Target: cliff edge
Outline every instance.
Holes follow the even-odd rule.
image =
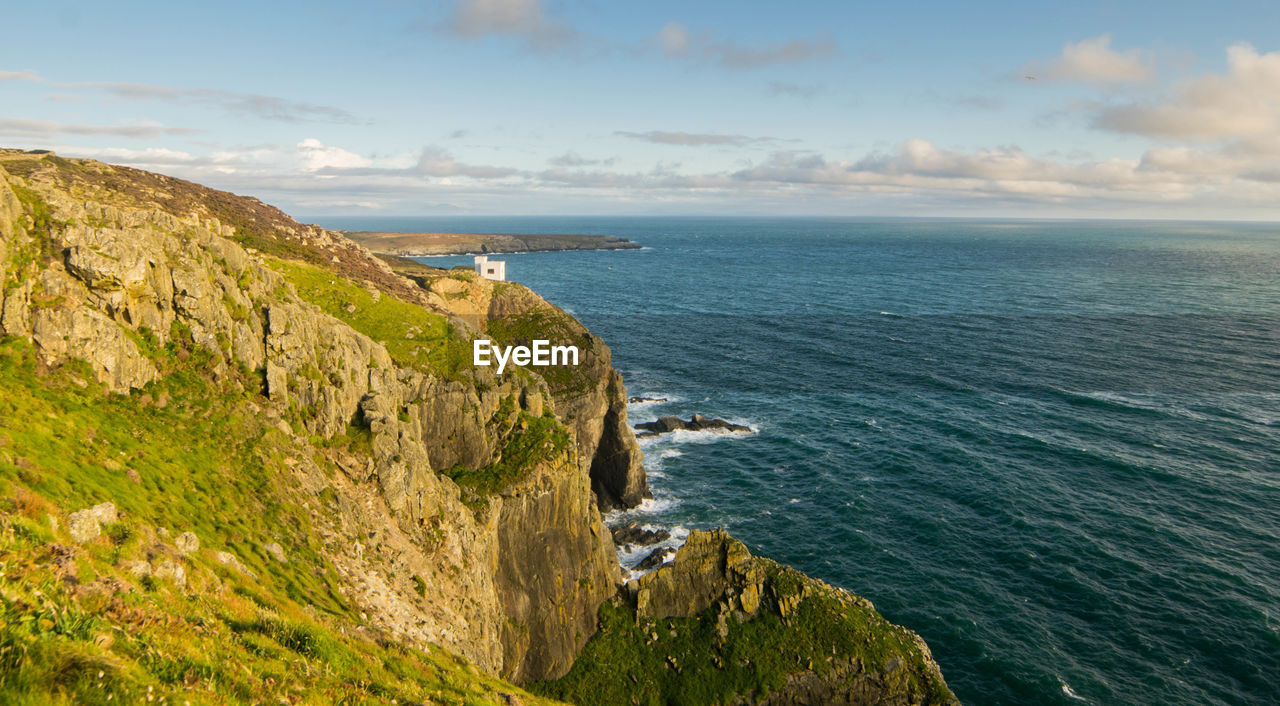
[[[424,270],[407,277],[340,234],[296,222],[261,202],[152,173],[48,154],[0,150],[0,540],[0,694],[94,702],[161,696],[195,702],[332,701],[534,703],[540,699],[513,686],[564,679],[624,600],[616,551],[600,510],[633,506],[648,495],[640,452],[626,418],[626,393],[606,345],[572,318],[519,284],[490,282],[465,271]],[[583,353],[578,367],[492,369],[471,365],[471,340],[524,343],[535,337],[575,343]]]

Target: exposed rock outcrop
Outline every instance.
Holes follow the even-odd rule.
[[[729,536],[723,529],[708,532],[692,531],[674,560],[668,567],[640,577],[627,584],[626,590],[633,597],[637,616],[642,619],[654,620],[666,617],[693,617],[720,601],[731,608],[752,616],[758,610],[766,576],[765,572],[743,544]]]
[[[675,416],[664,416],[654,421],[637,424],[635,428],[647,432],[650,436],[679,430],[692,431],[715,431],[729,433],[749,433],[753,431],[749,426],[732,423],[722,419],[708,418],[700,414],[694,414],[687,422]]]
[[[67,519],[68,530],[75,542],[83,544],[92,541],[100,536],[102,525],[108,525],[117,522],[118,518],[117,509],[113,503],[107,502],[99,504],[87,509],[71,513]]]

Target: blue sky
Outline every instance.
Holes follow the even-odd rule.
[[[777,2],[625,3],[582,0],[388,0],[364,3],[29,3],[5,9],[6,41],[0,48],[0,145],[47,149],[150,169],[261,197],[298,216],[480,214],[639,214],[910,215],[1276,219],[1280,209],[1280,3]]]

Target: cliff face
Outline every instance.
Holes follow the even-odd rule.
[[[536,338],[579,347],[581,354],[578,366],[550,369],[540,374],[558,417],[573,429],[582,470],[589,478],[600,510],[634,507],[650,495],[642,464],[643,457],[627,419],[626,392],[619,373],[611,366],[611,353],[607,345],[573,318],[521,285],[474,278],[456,270],[447,272],[418,266],[411,272],[433,304],[455,313],[479,337],[486,337],[500,345],[529,345]]]
[[[950,699],[920,638],[884,622],[867,603],[749,554],[727,535],[694,533],[673,564],[622,588],[614,546],[599,511],[635,505],[649,495],[639,450],[626,416],[626,393],[607,346],[573,318],[518,284],[484,281],[470,271],[391,266],[335,233],[296,223],[269,205],[163,176],[86,161],[0,149],[0,557],[0,692],[99,702],[108,694],[136,702],[156,689],[178,700],[295,701],[537,702],[497,677],[583,702],[659,702],[689,688],[687,703],[924,702]],[[510,346],[542,338],[580,349],[579,365],[506,370],[471,365],[473,338]],[[619,692],[617,657],[645,666]],[[790,660],[727,662],[728,656],[778,652]],[[659,653],[659,631],[675,642]]]
[[[578,326],[586,363],[573,390],[552,388],[535,375],[513,370],[500,377],[460,359],[476,331],[457,318],[448,300],[430,295],[336,234],[284,222],[232,227],[207,213],[196,186],[175,181],[127,190],[101,188],[128,171],[94,163],[8,154],[0,188],[7,284],[3,297],[3,334],[28,338],[46,367],[85,359],[102,385],[121,394],[143,388],[161,375],[151,353],[180,338],[209,353],[208,371],[217,379],[237,369],[262,372],[265,413],[279,418],[312,457],[291,470],[315,493],[324,493],[341,512],[316,514],[336,567],[371,622],[408,638],[439,644],[467,657],[486,671],[519,681],[562,674],[595,627],[596,607],[614,593],[619,574],[612,543],[594,507],[590,470],[597,465],[622,475],[641,472],[638,453],[596,462],[602,438],[613,448],[631,432],[611,411],[623,394],[608,374],[608,349]],[[468,285],[495,301],[496,318],[513,323],[553,307],[523,288],[509,297],[493,297],[491,283],[473,278]],[[527,453],[516,470],[502,466],[513,446],[566,432],[574,443]],[[327,443],[352,429],[369,435],[367,454],[326,449]],[[168,190],[193,209],[177,214],[162,209]],[[411,331],[388,329],[388,318],[408,311]],[[240,242],[273,248],[278,258]]]

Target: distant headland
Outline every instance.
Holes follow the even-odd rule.
[[[616,236],[585,234],[490,234],[425,232],[418,233],[343,231],[343,235],[376,253],[410,257],[456,255],[478,253],[505,253],[543,251],[640,249],[641,245]]]

